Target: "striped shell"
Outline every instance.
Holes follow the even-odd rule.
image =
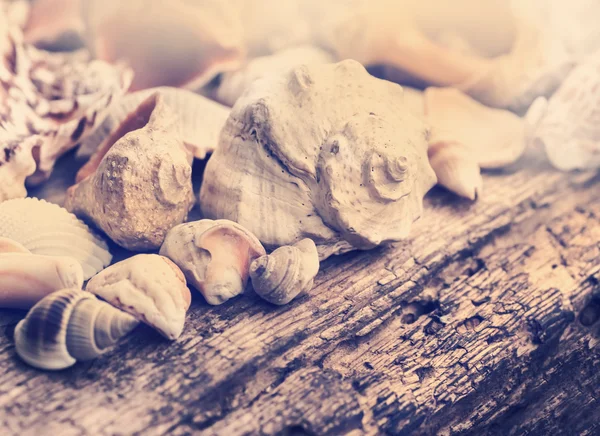
[[[112,257],[105,242],[97,236],[81,221],[77,219],[74,215],[57,205],[33,198],[15,199],[0,203],[0,237],[10,238],[20,243],[34,254],[57,256],[68,256],[76,259],[82,266],[85,280],[89,278],[110,264]]]

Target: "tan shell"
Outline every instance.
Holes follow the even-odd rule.
[[[32,254],[28,249],[18,242],[11,239],[10,238],[0,237],[0,253],[21,253]]]
[[[86,290],[97,295],[115,306],[129,313],[139,320],[158,330],[165,337],[172,340],[176,339],[181,335],[184,325],[186,312],[191,302],[191,294],[186,285],[185,277],[179,268],[167,258],[153,254],[140,254],[110,266],[91,279],[86,286]]]
[[[1,252],[0,257],[0,308],[15,308],[28,309],[47,295],[65,288],[81,288],[83,284],[83,271],[80,264],[75,259],[67,257],[34,255],[21,252]]]
[[[160,254],[169,258],[181,268],[189,282],[201,292],[209,304],[216,305],[221,304],[243,292],[248,281],[250,264],[256,258],[266,254],[264,249],[255,236],[238,224],[227,220],[202,220],[179,225],[170,230],[161,249]]]
[[[235,106],[221,135],[219,146],[207,164],[200,193],[201,210],[207,218],[234,220],[257,236],[262,243],[270,247],[290,245],[308,236],[315,241],[321,258],[355,249],[369,249],[381,244],[406,238],[412,224],[421,214],[423,197],[436,181],[426,156],[426,126],[402,106],[402,87],[371,77],[358,62],[349,60],[335,64],[298,67],[287,73],[255,81]]]
[[[184,221],[194,202],[191,177],[191,169],[181,137],[178,121],[174,113],[166,104],[162,96],[154,94],[141,104],[135,112],[131,114],[107,140],[109,145],[107,153],[102,157],[95,172],[68,190],[65,207],[79,216],[90,219],[116,243],[127,249],[141,251],[153,249],[160,247],[168,230]],[[88,169],[94,169],[92,164]]]
[[[28,365],[47,370],[59,370],[72,366],[76,361],[93,359],[107,351],[121,338],[137,326],[138,321],[130,315],[115,308],[78,288],[62,289],[46,297],[34,306],[23,320],[18,323],[15,332],[15,347],[18,354]]]
[[[160,94],[168,105],[177,113],[181,120],[182,137],[186,147],[193,156],[198,159],[204,159],[208,153],[213,152],[218,142],[218,137],[230,112],[229,108],[195,93],[183,89],[167,87],[158,87],[132,93],[127,95],[112,107],[107,117],[94,133],[83,141],[77,152],[77,157],[89,157],[98,151],[101,158],[107,151],[99,148],[101,144],[108,145],[104,140],[133,112],[137,109],[142,102],[155,92]],[[82,171],[78,181],[88,175],[89,171]],[[97,160],[97,156],[93,161]]]
[[[257,294],[266,300],[274,304],[281,305],[287,304],[298,295],[311,289],[319,269],[319,256],[314,242],[309,239],[305,239],[291,246],[278,247],[272,254],[260,257],[252,262],[250,270],[252,285]]]

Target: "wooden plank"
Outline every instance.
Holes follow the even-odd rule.
[[[600,201],[597,197],[600,178],[591,173],[563,174],[549,168],[539,153],[532,152],[510,171],[485,175],[485,195],[474,205],[436,189],[428,195],[424,217],[416,224],[411,241],[362,253],[354,253],[325,261],[314,289],[285,307],[273,307],[250,293],[220,307],[211,307],[195,296],[183,336],[171,345],[147,328],[139,328],[116,349],[99,359],[56,373],[44,373],[23,365],[14,354],[12,334],[19,315],[5,310],[0,316],[0,425],[8,434],[31,434],[54,431],[61,434],[193,433],[218,434],[353,433],[357,434],[458,432],[495,433],[576,429],[592,434],[597,428],[597,390],[599,385],[599,322],[591,323],[600,311],[599,282]],[[59,202],[64,178],[55,178],[49,186],[55,188],[54,200]]]

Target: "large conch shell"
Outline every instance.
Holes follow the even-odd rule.
[[[219,146],[207,164],[200,193],[200,205],[205,218],[234,220],[257,236],[260,241],[270,247],[290,245],[308,236],[315,241],[321,258],[355,249],[369,249],[381,244],[406,238],[413,222],[422,214],[422,197],[435,183],[435,175],[428,162],[425,124],[402,107],[402,87],[372,77],[356,61],[349,60],[334,64],[299,67],[287,73],[256,81],[236,104],[222,132]]]
[[[273,253],[261,257],[253,261],[250,268],[250,275],[253,287],[256,293],[266,300],[274,304],[281,305],[287,304],[298,295],[311,289],[319,269],[319,256],[314,242],[309,239],[305,239],[291,246],[286,246],[276,249]]]
[[[217,145],[219,134],[230,112],[229,108],[195,93],[183,89],[167,87],[159,87],[136,92],[127,95],[112,107],[106,119],[91,136],[83,140],[77,152],[77,157],[89,157],[94,153],[96,153],[89,164],[81,170],[78,179],[80,181],[92,172],[88,168],[95,168],[112,144],[106,141],[110,134],[139,107],[141,103],[155,92],[163,96],[166,104],[174,110],[180,118],[182,135],[185,146],[196,159],[204,159],[208,153],[212,153]]]
[[[501,168],[513,163],[524,153],[526,142],[525,122],[519,117],[508,111],[489,108],[475,101],[458,90],[451,88],[428,88],[424,94],[425,118],[431,128],[428,153],[430,161],[440,184],[461,196],[474,200],[481,194],[482,186],[480,168],[488,169]]]
[[[18,242],[34,254],[71,257],[77,260],[82,266],[85,280],[89,278],[110,264],[112,257],[105,242],[91,231],[86,225],[64,209],[57,205],[33,198],[15,199],[0,203],[0,237],[9,238]]]
[[[127,249],[141,251],[159,248],[167,232],[174,226],[183,222],[194,203],[190,166],[182,140],[177,117],[159,94],[152,94],[119,127],[107,140],[109,146],[96,171],[68,190],[65,207],[80,217],[90,219],[116,243]]]
[[[132,86],[136,90],[164,85],[197,89],[206,84],[220,72],[239,67],[245,55],[241,11],[228,1],[212,0],[197,2],[174,0],[167,2],[132,0],[124,2],[120,0],[96,1],[91,2],[87,10],[87,19],[91,32],[91,42],[98,58],[111,62],[122,60],[128,63],[136,73]]]
[[[86,290],[97,295],[117,307],[129,313],[139,320],[158,330],[165,337],[172,340],[176,339],[181,335],[184,325],[186,312],[191,302],[191,294],[186,285],[185,277],[179,268],[167,258],[153,254],[140,254],[115,264],[109,267],[91,279],[86,286]]]
[[[29,254],[21,252],[5,252],[0,252],[0,308],[15,308],[28,309],[49,294],[67,288],[81,288],[83,284],[83,272],[80,264],[73,258],[58,256],[46,256]]]
[[[559,169],[566,171],[576,169],[591,169],[600,168],[600,51],[594,55],[590,57],[575,69],[567,78],[556,93],[552,96],[545,107],[541,103],[531,107],[530,112],[541,111],[535,116],[536,120],[532,122],[531,140],[535,143],[543,146],[552,165]]]
[[[323,64],[333,62],[334,58],[331,54],[320,48],[308,45],[303,45],[286,49],[271,55],[258,57],[251,60],[242,68],[238,70],[222,74],[219,85],[215,94],[215,98],[222,103],[232,107],[238,99],[249,86],[255,80],[268,75],[284,73],[296,66],[306,64]]]
[[[50,370],[59,370],[72,366],[76,362],[94,359],[111,348],[118,340],[136,327],[138,322],[135,318],[99,300],[93,295],[76,288],[61,290],[49,295],[34,306],[23,320],[18,323],[15,332],[15,344],[18,355],[28,364],[41,369]]]
[[[231,221],[225,220],[201,220],[179,225],[170,230],[161,249],[160,254],[169,258],[180,267],[189,282],[201,292],[209,304],[218,305],[242,293],[248,281],[250,264],[255,258],[267,254],[257,238],[241,226]]]

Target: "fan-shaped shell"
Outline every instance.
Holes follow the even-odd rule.
[[[271,303],[279,305],[287,304],[298,295],[311,289],[313,285],[313,281],[319,270],[319,256],[314,242],[309,239],[305,239],[291,246],[285,246],[277,249],[269,255],[259,257],[251,263],[250,274],[253,287],[257,294]]]
[[[30,310],[25,318],[17,324],[15,331],[15,344],[18,355],[27,363],[40,369],[59,370],[71,366],[78,360],[92,359],[104,352],[121,337],[129,332],[137,325],[137,321],[129,315],[99,300],[94,295],[75,288],[55,292],[39,302]]]
[[[183,89],[167,87],[158,87],[132,93],[127,95],[111,107],[108,115],[104,121],[92,135],[82,141],[81,145],[77,152],[77,157],[90,157],[98,150],[102,153],[102,143],[128,116],[138,108],[140,104],[152,94],[157,93],[164,97],[165,103],[171,107],[180,118],[182,138],[187,148],[195,158],[203,159],[214,150],[218,142],[218,136],[229,114],[229,108],[195,93]],[[83,176],[79,176],[78,181],[82,180]],[[104,154],[109,150],[104,150]]]
[[[57,205],[33,198],[15,199],[0,203],[0,236],[12,239],[20,243],[34,254],[57,256],[68,256],[77,260],[82,266],[85,279],[89,278],[110,264],[112,257],[105,242],[97,236],[81,221],[77,219],[74,215]]]
[[[402,87],[374,78],[357,62],[348,60],[335,64],[298,67],[287,73],[255,81],[233,109],[221,136],[219,146],[207,164],[200,193],[200,203],[204,216],[213,219],[229,219],[235,221],[257,236],[260,241],[270,247],[290,245],[308,236],[316,242],[321,258],[355,249],[369,249],[380,244],[405,238],[412,224],[421,214],[423,197],[436,180],[427,158],[426,126],[402,106]]]
[[[139,320],[158,330],[165,337],[172,340],[176,339],[181,335],[184,325],[186,312],[191,302],[191,295],[182,272],[175,264],[165,257],[153,254],[140,254],[110,266],[91,279],[86,286],[86,290],[97,295],[117,307],[129,313]]]

